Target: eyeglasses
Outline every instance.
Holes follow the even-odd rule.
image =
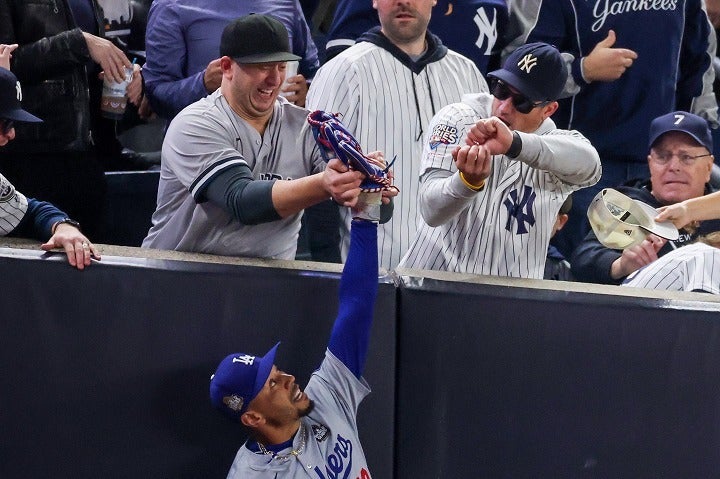
[[[677,157],[682,164],[686,166],[690,166],[694,164],[696,159],[713,155],[711,153],[703,154],[694,156],[686,154],[677,154],[665,151],[660,152],[652,152],[650,156],[657,164],[662,165],[666,165],[671,161],[673,157]]]
[[[546,101],[534,102],[525,96],[519,93],[514,93],[505,82],[496,78],[491,78],[490,89],[492,95],[499,100],[505,100],[510,97],[512,98],[512,103],[515,109],[522,114],[529,114],[534,108],[544,106],[550,103],[550,101]]]
[[[14,122],[13,120],[5,119],[0,119],[0,132],[3,134],[8,134],[10,130],[14,128]]]

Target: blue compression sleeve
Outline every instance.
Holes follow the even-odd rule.
[[[369,339],[378,287],[378,265],[377,224],[368,221],[354,220],[351,227],[351,240],[347,260],[344,266],[339,288],[339,310],[331,334],[328,349],[339,359],[359,378],[363,373],[369,343]]]
[[[274,207],[272,199],[272,190],[275,180],[253,180],[252,173],[247,165],[235,165],[214,177],[209,183],[204,192],[204,198],[220,206],[244,225],[255,225],[282,219]]]

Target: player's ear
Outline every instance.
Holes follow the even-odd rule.
[[[560,230],[564,227],[567,222],[569,218],[569,214],[559,213],[556,222],[555,227],[556,225],[556,231]]]
[[[553,115],[557,110],[559,106],[559,103],[557,101],[553,101],[543,107],[543,119],[547,118]]]
[[[253,410],[248,410],[240,416],[241,423],[245,426],[249,428],[256,428],[265,421],[262,415]]]
[[[232,63],[233,61],[230,57],[226,56],[222,56],[220,59],[220,66],[223,73],[224,74],[231,71]]]

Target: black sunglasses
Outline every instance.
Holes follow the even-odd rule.
[[[505,100],[510,97],[512,98],[512,103],[515,109],[522,114],[528,114],[533,108],[544,106],[550,103],[550,101],[546,101],[534,102],[522,94],[512,92],[506,83],[496,78],[491,78],[490,89],[492,95],[499,100]]]
[[[0,131],[4,134],[8,134],[11,129],[14,128],[14,122],[13,120],[5,119],[0,119]]]

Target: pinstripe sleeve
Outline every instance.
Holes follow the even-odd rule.
[[[468,130],[475,122],[474,112],[470,106],[462,103],[457,103],[448,106],[440,110],[430,123],[430,134],[424,146],[419,195],[419,206],[422,217],[429,226],[437,226],[450,220],[467,207],[478,193],[466,187],[459,178],[453,157],[451,153],[454,148],[463,144]]]
[[[28,201],[24,195],[16,191],[14,187],[4,176],[0,175],[0,236],[6,236],[18,227],[28,209]]]

